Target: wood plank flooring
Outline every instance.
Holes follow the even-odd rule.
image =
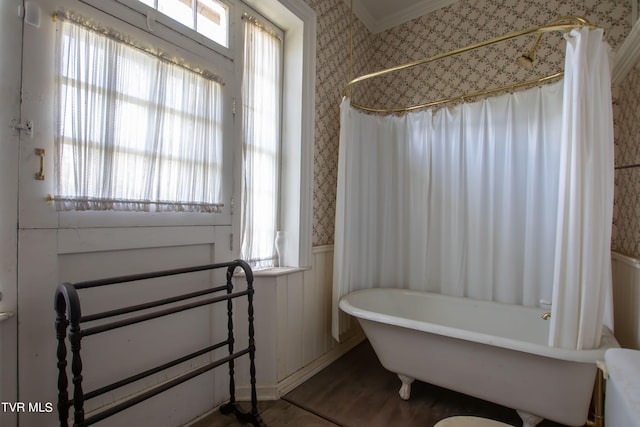
[[[281,399],[276,401],[261,401],[258,405],[258,411],[261,418],[268,427],[341,427],[310,412],[296,406],[284,400]],[[206,418],[193,424],[189,427],[245,427],[250,424],[244,424],[238,421],[234,415],[224,415],[217,412]],[[243,409],[250,409],[250,404],[245,402],[241,402]]]
[[[269,427],[289,426],[302,427],[386,427],[390,426],[417,427],[431,427],[441,419],[456,415],[472,415],[493,419],[515,426],[521,426],[522,422],[514,410],[417,381],[413,383],[411,399],[404,402],[398,395],[400,382],[395,375],[385,370],[378,361],[369,343],[365,341],[335,362],[279,400],[270,402],[259,402],[259,413]],[[191,427],[229,427],[244,426],[234,416],[217,413]],[[538,427],[565,427],[559,424],[544,420]]]

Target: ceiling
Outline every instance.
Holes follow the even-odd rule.
[[[353,1],[354,13],[372,33],[378,33],[386,30],[456,2],[457,0],[344,0],[349,7]]]

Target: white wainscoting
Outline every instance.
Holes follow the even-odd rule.
[[[616,252],[612,252],[613,295],[614,305],[614,324],[615,336],[622,347],[629,348],[640,349],[640,259],[632,257]]]
[[[334,361],[365,338],[359,329],[353,328],[339,344],[331,337],[331,310],[333,267],[333,246],[313,247],[311,269],[279,269],[256,273],[254,282],[255,292],[254,296],[257,388],[259,399],[276,399],[290,391]],[[249,400],[248,373],[247,361],[238,360],[238,400]],[[238,349],[246,346],[246,337],[237,337]],[[240,326],[246,321],[241,314],[236,314]],[[237,313],[242,313],[244,308],[239,305]]]

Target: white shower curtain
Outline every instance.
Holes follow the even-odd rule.
[[[334,264],[334,299],[332,332],[336,340],[344,329],[337,306],[340,297],[356,289],[375,287],[399,287],[525,305],[537,305],[541,299],[559,298],[553,289],[559,221],[558,202],[564,203],[565,195],[559,193],[563,154],[560,136],[563,128],[563,84],[554,84],[436,111],[429,110],[398,116],[372,116],[351,108],[346,98],[341,105],[341,121]],[[568,300],[554,302],[556,310]],[[606,94],[600,103],[611,103]],[[612,145],[612,139],[602,144]]]
[[[586,349],[599,347],[602,323],[613,329],[611,286],[611,262],[610,251],[614,180],[613,125],[610,87],[609,46],[603,39],[603,30],[590,31],[582,29],[572,31],[567,37],[565,72],[561,162],[559,190],[558,222],[553,281],[554,285],[550,340],[549,344],[557,347]]]
[[[342,102],[334,265],[334,302],[349,291],[371,287],[399,287],[517,304],[536,305],[540,299],[551,299],[555,236],[559,150],[562,110],[562,84],[556,84],[435,111],[430,110],[398,116],[381,117],[365,114],[351,108],[347,99]],[[338,336],[338,310],[334,314],[334,336]]]

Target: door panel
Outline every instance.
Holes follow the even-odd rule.
[[[52,304],[55,287],[62,281],[73,282],[209,263],[225,258],[226,254],[215,249],[226,247],[215,243],[215,234],[203,229],[201,234],[210,237],[209,243],[201,240],[195,244],[168,245],[168,241],[152,247],[135,247],[125,238],[121,239],[122,246],[115,246],[113,238],[103,245],[98,239],[85,238],[81,243],[69,241],[66,229],[31,229],[20,232],[20,397],[21,402],[56,402],[55,339]],[[84,392],[106,385],[112,381],[169,361],[203,347],[214,340],[219,341],[226,330],[226,304],[220,304],[214,309],[202,308],[84,339],[82,345]],[[220,368],[198,380],[191,381],[113,419],[123,422],[106,425],[148,425],[167,426],[180,425],[205,412],[228,397],[227,370]],[[81,291],[83,315],[170,296],[224,283],[219,276],[205,272],[194,274],[123,285]],[[191,366],[181,366],[86,403],[87,411],[111,403],[187,370]],[[20,413],[20,426],[55,425],[56,413]],[[209,359],[205,356],[188,364],[196,366]],[[126,233],[116,229],[114,235]]]
[[[18,401],[56,404],[57,382],[53,302],[55,288],[61,282],[72,282],[226,261],[236,258],[237,250],[230,249],[231,217],[227,207],[222,215],[103,212],[56,212],[55,207],[47,201],[47,196],[54,193],[54,76],[56,23],[50,18],[55,10],[64,7],[109,26],[124,28],[121,22],[81,2],[69,0],[34,0],[29,2],[41,16],[39,26],[25,25],[24,41],[22,117],[33,122],[32,136],[23,135],[20,144],[18,265],[19,347],[20,360]],[[179,357],[219,338],[226,329],[226,307],[223,303],[212,309],[200,309],[171,316],[170,320],[151,321],[83,340],[84,392],[89,391],[106,383]],[[227,371],[221,368],[154,398],[113,418],[104,425],[147,425],[170,426],[183,424],[228,398]],[[140,282],[133,286],[120,286],[82,291],[81,298],[84,314],[183,293],[224,283],[224,275],[204,273],[174,280],[157,280],[151,283]],[[141,391],[189,368],[181,366],[127,388],[87,402],[87,410],[110,404],[127,395]],[[20,413],[20,425],[29,427],[56,424],[56,410],[51,413]],[[40,167],[40,159],[35,149],[44,149],[44,181],[33,178]],[[150,38],[138,29],[125,29],[128,35]],[[231,106],[231,95],[225,95],[225,103]]]
[[[22,23],[21,13],[23,4],[23,0],[3,0],[0,4],[0,75],[0,163],[0,290],[1,294],[0,303],[0,402],[17,402],[17,320],[15,314],[17,310],[17,241],[18,167],[19,133],[10,125],[20,123],[20,82]],[[5,426],[15,425],[17,421],[16,413],[0,411],[0,425]]]
[[[51,18],[45,20],[43,10],[37,2],[29,1],[30,15],[40,14],[39,22],[24,25],[23,39],[21,116],[23,121],[31,121],[33,125],[31,133],[22,132],[20,140],[19,169],[18,288],[18,343],[19,365],[18,379],[19,389],[18,400],[22,402],[34,402],[53,404],[55,409],[56,394],[55,352],[52,317],[52,303],[58,275],[56,213],[46,200],[46,195],[52,191],[53,115],[53,82],[51,78],[53,70],[53,46],[41,41],[54,40],[55,27]],[[54,425],[56,418],[55,411],[47,413],[22,412],[18,414],[20,425]],[[36,148],[44,149],[44,180],[35,180],[35,174],[40,168],[40,158],[35,152]]]
[[[28,2],[32,14],[40,14],[38,26],[27,23],[24,26],[24,43],[21,116],[23,121],[31,121],[33,128],[30,135],[25,132],[22,133],[20,143],[20,196],[19,213],[20,229],[46,228],[55,228],[57,223],[57,216],[53,205],[47,202],[47,194],[53,194],[53,137],[54,133],[53,118],[53,81],[55,26],[50,14],[46,14],[35,1]],[[36,153],[35,149],[44,149],[44,161],[43,166],[44,180],[36,179],[35,174],[40,171],[40,156]]]

